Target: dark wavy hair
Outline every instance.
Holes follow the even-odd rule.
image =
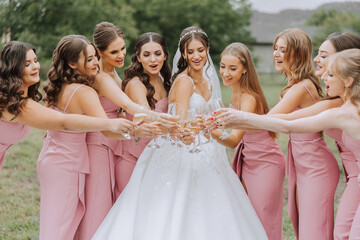
[[[326,40],[329,40],[332,44],[336,50],[336,52],[339,52],[348,49],[355,48],[360,49],[360,37],[354,34],[349,32],[341,33],[336,32],[329,35],[328,36]]]
[[[206,48],[206,50],[208,50],[210,46],[208,37],[205,32],[205,31],[200,28],[201,27],[191,26],[192,27],[185,28],[180,35],[179,46],[179,50],[181,54],[181,55],[177,64],[178,70],[173,76],[173,80],[182,72],[188,67],[188,63],[187,60],[183,56],[187,48],[189,43],[194,39],[198,40],[203,43]],[[210,64],[208,64],[209,68]],[[209,61],[209,59],[206,60]]]
[[[101,22],[95,26],[93,33],[93,40],[95,44],[95,45],[101,52],[105,51],[112,41],[118,37],[124,39],[124,34],[122,30],[118,27],[111,23],[107,22]]]
[[[41,100],[42,96],[38,90],[40,82],[28,87],[28,96],[23,98],[24,91],[22,90],[23,84],[22,75],[24,70],[26,66],[26,55],[29,50],[33,50],[36,55],[36,51],[34,47],[27,43],[16,41],[12,41],[3,46],[0,55],[0,117],[2,117],[2,112],[6,110],[13,115],[18,116],[27,99],[29,98],[37,102]]]
[[[171,69],[168,63],[169,53],[166,42],[165,38],[161,35],[157,33],[150,32],[140,35],[136,42],[134,52],[131,59],[132,61],[130,66],[126,68],[124,72],[125,78],[122,83],[122,90],[124,91],[128,82],[132,79],[137,76],[147,89],[147,99],[149,106],[153,109],[155,108],[156,100],[154,97],[155,91],[154,87],[150,83],[150,77],[144,70],[142,64],[137,60],[140,55],[141,51],[143,45],[149,42],[155,42],[161,45],[162,48],[166,57],[166,58],[160,71],[160,73],[163,79],[163,85],[168,94],[171,86]]]
[[[87,51],[86,49],[89,44],[93,46],[95,50],[96,49],[93,43],[90,42],[85,36],[79,35],[67,35],[61,39],[53,53],[52,63],[52,67],[48,74],[48,79],[44,85],[44,91],[46,95],[44,100],[47,104],[49,106],[56,104],[58,100],[58,95],[61,90],[64,83],[69,83],[67,84],[76,83],[84,84],[92,87],[93,80],[88,76],[86,76],[70,67],[68,64],[75,63],[79,60],[81,52],[87,57]],[[86,66],[86,57],[84,61],[84,66]]]

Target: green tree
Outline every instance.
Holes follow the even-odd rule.
[[[344,12],[334,9],[321,9],[313,14],[307,21],[307,24],[313,26],[318,26],[319,30],[317,34],[312,38],[314,52],[316,51],[327,36],[332,33],[337,32],[352,32],[356,34],[360,32],[360,17],[353,12],[349,11],[350,12]]]

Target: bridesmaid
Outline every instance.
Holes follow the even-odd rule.
[[[236,112],[231,109],[225,109],[226,113],[221,113],[218,117],[220,118],[219,123],[226,127],[243,128],[247,129],[258,128],[286,133],[292,132],[296,133],[313,132],[317,132],[326,129],[339,128],[343,130],[342,140],[346,148],[350,150],[356,159],[359,168],[360,156],[359,146],[360,142],[360,110],[359,92],[360,86],[360,49],[349,49],[341,52],[335,53],[329,58],[328,63],[327,70],[322,77],[326,85],[326,90],[330,97],[334,97],[339,96],[344,103],[341,107],[326,110],[317,115],[290,121],[269,117],[265,117],[242,112]],[[360,207],[358,207],[355,217],[350,230],[349,239],[357,239],[360,235]]]
[[[356,164],[356,158],[348,148],[344,144],[342,140],[342,130],[334,128],[335,129],[326,129],[324,132],[329,136],[334,139],[338,150],[341,156],[342,164],[344,168],[347,184],[339,203],[335,222],[334,233],[334,239],[348,239],[350,230],[357,207],[360,201],[360,188],[358,187],[357,178],[360,172]],[[318,54],[314,59],[314,61],[317,65],[315,73],[319,78],[326,72],[329,57],[333,54],[347,49],[356,48],[360,49],[360,37],[351,33],[345,33],[341,34],[337,33],[333,33],[322,43],[319,49]],[[340,97],[330,97],[316,103],[311,106],[289,114],[279,114],[278,116],[283,119],[291,120],[315,115],[330,108],[339,107],[345,103]]]
[[[38,159],[37,170],[39,178],[41,194],[40,217],[40,239],[73,239],[78,237],[78,227],[85,211],[84,189],[85,185],[85,175],[90,173],[90,169],[85,132],[73,133],[65,131],[48,131],[43,147]],[[62,113],[74,113],[107,118],[106,114],[101,105],[96,91],[91,87],[93,80],[98,73],[98,61],[95,47],[85,36],[75,35],[68,35],[61,39],[53,55],[52,67],[48,74],[48,79],[43,87],[46,94],[45,100],[48,106]],[[106,131],[102,131],[104,135],[114,138],[124,139],[123,135]]]
[[[115,187],[116,183],[115,178],[116,174],[115,167],[121,158],[122,152],[122,141],[106,138],[99,132],[92,132],[87,134],[86,139],[90,162],[90,174],[86,175],[85,193],[86,211],[79,228],[80,235],[81,239],[90,239],[103,220],[117,198]],[[99,63],[100,71],[95,77],[93,86],[98,93],[101,104],[109,118],[118,118],[118,108],[120,107],[133,114],[138,111],[145,111],[148,116],[147,119],[152,120],[156,114],[143,108],[139,105],[133,102],[121,89],[121,80],[115,70],[115,67],[123,67],[126,50],[123,32],[116,26],[107,22],[103,22],[95,26],[93,37],[100,59]],[[135,129],[135,135],[139,137],[153,137],[156,133],[156,127],[146,123]]]
[[[171,84],[171,70],[167,61],[169,54],[165,39],[161,34],[150,32],[140,35],[136,42],[131,64],[124,72],[125,78],[122,84],[122,89],[134,102],[156,111],[167,112],[168,104],[168,94]],[[151,139],[136,140],[132,139],[123,141],[123,152],[121,161],[116,165],[117,197],[125,187],[129,180],[138,159],[144,149]],[[126,111],[126,118],[132,120],[133,116]]]
[[[13,41],[4,45],[0,53],[0,133],[0,170],[1,169],[6,150],[12,145],[20,141],[27,136],[31,127],[54,130],[88,131],[107,130],[124,132],[128,131],[133,127],[127,121],[119,120],[112,120],[90,117],[74,114],[70,114],[66,115],[45,107],[37,102],[43,98],[38,90],[40,83],[39,71],[41,66],[38,61],[35,48],[25,42]]]
[[[265,131],[247,132],[239,130],[232,130],[231,137],[221,141],[221,134],[218,130],[212,132],[213,137],[220,143],[230,148],[238,147],[236,151],[233,163],[233,168],[242,182],[248,194],[250,200],[270,240],[275,240],[282,239],[282,220],[283,198],[283,182],[285,174],[285,159],[279,147],[275,141],[276,133]],[[243,43],[232,43],[224,49],[221,55],[220,72],[224,86],[231,87],[232,91],[230,108],[258,114],[266,114],[269,110],[266,100],[261,88],[254,66],[249,50]]]
[[[308,240],[315,239],[333,239],[334,217],[334,196],[339,177],[339,169],[335,158],[320,133],[303,134],[289,133],[289,143],[287,153],[288,197],[288,210],[289,216],[293,224],[296,236],[300,240],[304,239]],[[276,70],[284,74],[288,80],[288,84],[281,92],[281,100],[274,108],[270,110],[269,114],[284,113],[289,113],[312,105],[322,98],[322,91],[317,77],[315,73],[311,59],[312,48],[311,41],[305,32],[300,29],[286,29],[276,37],[273,48],[274,63],[276,64]]]

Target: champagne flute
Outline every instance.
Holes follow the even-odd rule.
[[[200,140],[198,124],[198,120],[196,117],[196,111],[193,109],[189,109],[188,111],[186,127],[192,131],[197,138],[198,142],[197,145],[195,142],[191,144],[192,146],[192,147],[189,152],[192,153],[196,153],[201,152],[201,150],[198,146],[200,145]]]
[[[160,145],[158,143],[158,136],[154,137],[156,138],[153,138],[152,142],[151,140],[150,142],[147,146],[147,147],[154,148],[160,148]],[[158,121],[153,121],[155,122],[151,122],[150,124],[155,125],[155,126],[160,128],[163,125],[162,122]],[[162,111],[157,110],[153,110],[156,112],[162,113],[160,112]]]
[[[172,115],[174,118],[172,121],[179,124],[180,122],[180,120],[184,113],[184,108],[181,104],[174,102],[170,104],[169,105],[168,113]],[[171,142],[171,145],[175,145],[176,143],[176,141],[171,138],[170,131],[167,135],[168,140]],[[178,146],[181,147],[183,146],[179,143]],[[177,136],[176,139],[178,140]]]
[[[148,114],[142,113],[135,113],[133,117],[133,124],[134,122],[137,126],[138,125],[143,122],[143,121],[147,115]]]
[[[220,98],[218,98],[213,100],[214,107],[216,108],[214,112],[215,117],[216,116],[220,114],[221,113],[215,111],[220,108],[224,108],[225,106]],[[223,133],[222,134],[219,138],[222,140],[223,140],[227,138],[231,137],[231,135],[227,133],[223,126],[222,126],[221,130],[219,130]]]

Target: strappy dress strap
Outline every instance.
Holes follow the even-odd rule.
[[[315,103],[317,101],[308,88],[302,83],[297,83],[300,85],[304,87],[309,94]]]
[[[188,77],[190,80],[193,86],[193,90],[195,91],[196,87],[195,89],[195,85],[191,77],[185,74],[182,74],[178,76],[172,84],[172,86],[169,92],[169,96],[172,89],[174,85],[175,87],[175,85],[178,80],[179,79],[184,76]]]
[[[78,90],[80,88],[86,85],[80,85],[78,86],[77,86],[73,92],[68,100],[68,101],[63,111],[66,112],[67,109],[74,95]]]

